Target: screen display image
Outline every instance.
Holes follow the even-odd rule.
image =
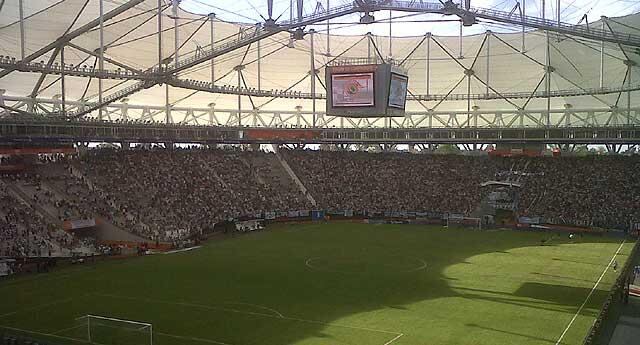
[[[331,76],[332,86],[332,107],[359,107],[374,106],[374,73],[369,73],[335,74]]]
[[[405,108],[406,97],[407,93],[408,78],[409,77],[393,73],[391,75],[388,106],[391,107],[403,109]]]

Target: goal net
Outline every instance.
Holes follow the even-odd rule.
[[[449,227],[460,227],[473,228],[478,230],[482,230],[482,222],[481,218],[450,215],[450,216],[446,218],[446,225],[449,229]]]
[[[87,341],[92,344],[107,345],[153,345],[153,329],[152,324],[148,323],[108,317],[93,315],[86,315],[77,319],[86,329],[86,333]]]

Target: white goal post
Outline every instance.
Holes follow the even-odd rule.
[[[80,322],[85,323],[87,340],[90,344],[109,345],[153,345],[153,325],[149,323],[95,315],[86,315],[76,319]]]
[[[446,228],[453,227],[471,227],[482,231],[482,219],[475,217],[453,216],[451,215],[446,218]]]

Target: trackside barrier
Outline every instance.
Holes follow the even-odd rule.
[[[628,299],[628,290],[633,268],[640,260],[640,240],[636,240],[635,244],[626,263],[623,268],[620,274],[613,285],[597,317],[584,340],[582,345],[604,345],[608,344],[613,334],[619,318],[623,305],[627,303]]]

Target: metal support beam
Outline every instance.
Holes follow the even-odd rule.
[[[631,91],[627,91],[627,120],[626,124],[631,126]],[[632,77],[632,73],[633,69],[631,64],[629,64],[628,68],[628,72],[627,85],[630,86],[631,84]]]
[[[430,95],[430,68],[431,38],[432,34],[429,32],[425,35],[427,36],[426,43],[426,57],[425,62],[426,66],[425,67],[425,81],[426,95]]]
[[[174,64],[177,66],[179,62],[179,50],[180,46],[179,39],[179,25],[178,8],[180,0],[172,0],[172,11],[174,23]]]
[[[163,0],[158,0],[157,3],[157,24],[158,46],[158,64],[159,68],[162,68],[163,62],[163,54],[162,27],[163,29],[162,20],[162,10]]]
[[[66,115],[66,80],[64,72],[64,68],[63,68],[61,76],[61,93],[62,109],[62,113]],[[60,62],[63,66],[65,65],[65,61],[64,46],[62,46],[60,50]]]
[[[560,0],[557,0],[556,3],[557,26],[560,27],[561,23],[561,7]],[[560,35],[557,35],[557,40],[560,41]]]
[[[492,34],[491,31],[487,31],[486,36],[487,34],[486,45],[486,91],[485,91],[488,96],[490,90],[490,88],[489,90],[490,80],[490,52],[491,38]]]
[[[326,26],[326,54],[327,56],[331,56],[330,39],[330,19],[327,19]],[[330,0],[326,0],[326,9],[328,10],[330,7]]]
[[[605,49],[605,42],[601,40],[600,45],[600,70],[599,87],[602,88],[604,87],[604,71]],[[606,27],[606,18],[605,16],[601,16],[602,27],[602,31],[605,31]]]
[[[369,32],[366,34],[367,38],[367,56],[369,60],[370,61],[372,57],[371,40],[371,32]]]
[[[242,95],[238,94],[237,99],[237,106],[238,116],[237,120],[238,122],[238,126],[242,126],[242,107],[241,100],[242,102],[241,96]],[[237,85],[238,89],[240,89],[242,80],[241,69],[237,67]]]
[[[261,89],[261,59],[262,61],[261,54],[261,41],[258,41],[256,42],[257,46],[257,87],[260,91]]]
[[[314,42],[315,30],[309,30],[310,40],[310,66],[311,92],[313,96],[312,99],[312,127],[316,127],[317,114],[316,113],[316,99],[315,95],[316,91],[316,80],[315,57],[315,53]]]
[[[169,98],[169,85],[165,83],[165,123],[170,124],[168,123],[172,123],[171,108],[171,106]]]
[[[24,17],[23,0],[19,0],[19,20],[20,42],[20,48],[21,60],[25,60],[25,34],[24,21]]]
[[[210,26],[210,43],[211,47],[213,47],[215,43],[215,27],[214,23],[215,15],[214,13],[211,13],[207,16],[209,16]],[[215,82],[215,57],[212,57],[210,61],[210,68],[211,76],[210,74],[211,81],[211,85],[213,86]]]
[[[461,19],[459,29],[459,58],[463,58],[464,57],[463,52],[463,23]]]
[[[390,9],[389,11],[389,45],[388,43],[389,51],[389,59],[392,59],[393,55],[392,46],[392,13]]]
[[[98,65],[100,70],[104,69],[104,15],[104,5],[103,0],[99,0],[99,48]],[[102,78],[98,78],[98,102],[101,104],[103,101],[103,82]],[[98,119],[101,120],[103,119],[103,110],[101,106],[98,110]]]
[[[521,51],[523,54],[526,50],[525,37],[526,25],[524,25],[524,19],[526,15],[526,1],[522,0],[522,3],[520,7],[521,19],[523,23],[522,28],[522,40]]]
[[[471,117],[471,101],[470,97],[467,97],[467,114],[466,127],[470,127]],[[467,74],[467,95],[470,96],[471,92],[471,74]]]
[[[57,39],[54,42],[50,43],[24,58],[21,62],[26,63],[34,60],[48,52],[66,43],[99,25],[101,19],[97,18],[72,31],[68,32]],[[145,1],[146,0],[130,0],[104,15],[102,20],[107,21],[123,13],[137,5]],[[5,70],[0,72],[0,79],[13,71],[11,70]]]

